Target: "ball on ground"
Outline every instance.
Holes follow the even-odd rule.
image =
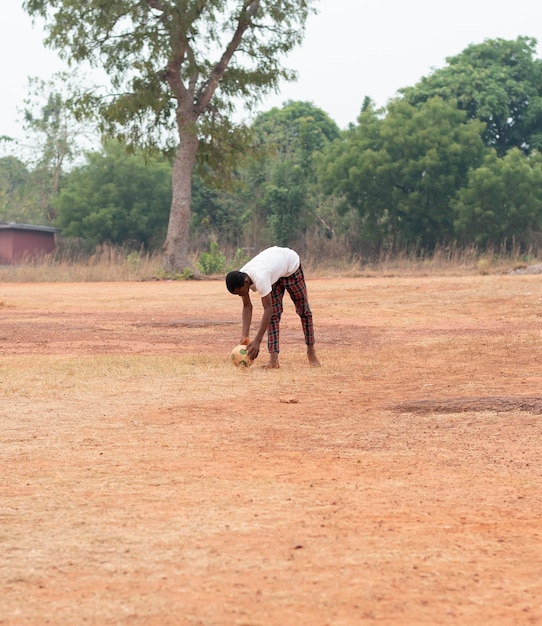
[[[247,345],[240,344],[233,348],[230,358],[231,362],[237,367],[248,367],[252,365],[253,361],[249,358],[248,354]]]

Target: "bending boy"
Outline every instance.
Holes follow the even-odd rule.
[[[226,284],[230,293],[240,296],[243,300],[242,321],[242,334],[241,343],[248,344],[248,354],[251,359],[256,359],[259,353],[261,342],[266,331],[268,336],[269,363],[263,367],[272,368],[279,368],[279,339],[280,321],[283,309],[283,297],[286,289],[289,293],[301,322],[307,347],[307,355],[310,366],[315,367],[320,366],[314,347],[315,342],[312,315],[308,300],[306,285],[299,256],[296,252],[288,248],[274,246],[264,250],[249,261],[238,271],[229,272],[226,278]],[[249,339],[253,308],[250,297],[250,290],[259,292],[263,307],[263,313],[260,325],[253,340]]]

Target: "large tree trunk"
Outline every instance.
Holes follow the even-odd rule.
[[[180,131],[180,144],[174,161],[172,177],[172,202],[166,239],[164,246],[164,269],[169,272],[180,272],[192,266],[189,256],[189,230],[191,210],[192,184],[192,175],[198,147],[198,140],[193,132]]]

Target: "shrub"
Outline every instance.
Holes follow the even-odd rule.
[[[226,258],[222,252],[219,249],[217,242],[211,242],[208,252],[201,253],[197,262],[199,270],[205,275],[219,274],[224,273],[226,266]]]

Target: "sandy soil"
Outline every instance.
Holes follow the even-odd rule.
[[[0,624],[27,626],[96,624],[218,626],[506,624],[542,624],[542,280],[536,275],[507,276],[313,279],[307,283],[315,321],[320,370],[307,367],[300,325],[287,299],[282,327],[281,370],[235,369],[227,359],[240,334],[240,301],[226,292],[221,281],[100,284],[0,284]]]

